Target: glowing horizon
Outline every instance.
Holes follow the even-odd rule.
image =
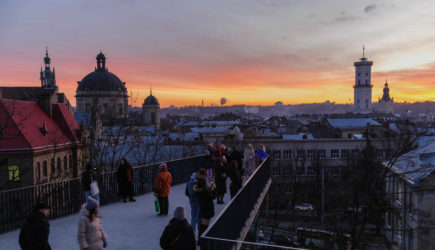
[[[137,98],[134,106],[140,106],[148,95],[151,86],[162,107],[200,105],[203,99],[206,107],[212,104],[219,106],[221,96],[229,100],[226,105],[273,105],[277,100],[285,104],[319,103],[329,100],[338,103],[353,103],[354,68],[353,63],[361,57],[363,43],[366,48],[366,57],[374,63],[372,69],[372,99],[374,103],[381,97],[385,79],[389,80],[390,94],[396,102],[435,101],[435,30],[426,28],[432,25],[435,2],[401,0],[391,4],[387,1],[379,1],[375,4],[358,3],[341,0],[327,1],[316,1],[258,0],[248,3],[235,3],[231,1],[203,1],[199,2],[188,0],[182,2],[162,1],[141,1],[131,0],[123,2],[110,0],[103,5],[83,0],[62,3],[47,0],[39,2],[28,2],[24,5],[16,1],[5,1],[0,4],[0,35],[4,38],[0,42],[0,86],[40,86],[39,72],[47,43],[52,67],[56,67],[56,78],[60,93],[64,92],[74,107],[77,82],[93,70],[96,64],[95,58],[101,48],[106,56],[108,69],[126,83],[127,91]]]

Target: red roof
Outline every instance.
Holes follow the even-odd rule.
[[[53,118],[49,117],[37,103],[33,102],[16,100],[0,99],[0,131],[3,135],[0,134],[0,153],[30,151],[38,151],[56,147],[60,148],[72,144],[77,144],[78,141],[76,133],[79,128],[72,115],[68,110],[65,104],[57,104],[53,105]]]

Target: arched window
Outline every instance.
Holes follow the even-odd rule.
[[[57,171],[60,172],[61,172],[61,159],[59,156],[57,159]]]
[[[46,173],[48,172],[47,167],[47,161],[44,161],[43,164],[43,177],[47,177],[48,174]]]
[[[19,181],[20,179],[19,166],[17,165],[12,165],[8,166],[9,177],[9,181],[13,182],[15,181]]]
[[[55,160],[53,157],[51,160],[51,164],[50,169],[51,167],[51,173],[49,174],[54,175],[55,171]]]
[[[36,179],[40,179],[40,163],[38,162],[37,161],[35,173]]]

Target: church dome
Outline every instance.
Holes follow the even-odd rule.
[[[151,95],[147,97],[144,102],[144,105],[159,105],[159,103],[157,99],[157,98],[152,95]]]
[[[105,56],[100,52],[97,57],[97,67],[94,72],[92,72],[85,76],[78,84],[77,91],[117,91],[119,90],[126,93],[127,91],[125,87],[125,83],[124,83],[114,74],[108,71],[105,67]]]

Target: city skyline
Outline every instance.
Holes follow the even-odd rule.
[[[434,100],[435,72],[435,31],[426,28],[434,24],[432,13],[435,8],[435,3],[420,1],[410,3],[406,1],[387,1],[351,3],[347,1],[331,1],[327,4],[322,1],[258,1],[247,3],[233,3],[226,1],[141,2],[132,0],[127,2],[112,1],[108,3],[81,1],[68,2],[48,1],[35,2],[7,1],[0,3],[0,70],[0,84],[4,86],[40,86],[39,73],[47,44],[60,91],[65,93],[74,106],[76,101],[74,97],[78,81],[94,70],[96,56],[101,49],[106,56],[108,69],[126,83],[129,92],[138,97],[135,106],[140,106],[152,88],[162,107],[191,105],[212,104],[218,105],[221,97],[229,99],[228,105],[244,104],[251,105],[273,105],[277,100],[287,104],[322,102],[328,100],[340,103],[352,103],[355,70],[352,64],[362,56],[362,46],[365,45],[367,58],[374,62],[372,67],[373,101],[381,97],[385,78],[389,82],[391,94],[396,102]]]

